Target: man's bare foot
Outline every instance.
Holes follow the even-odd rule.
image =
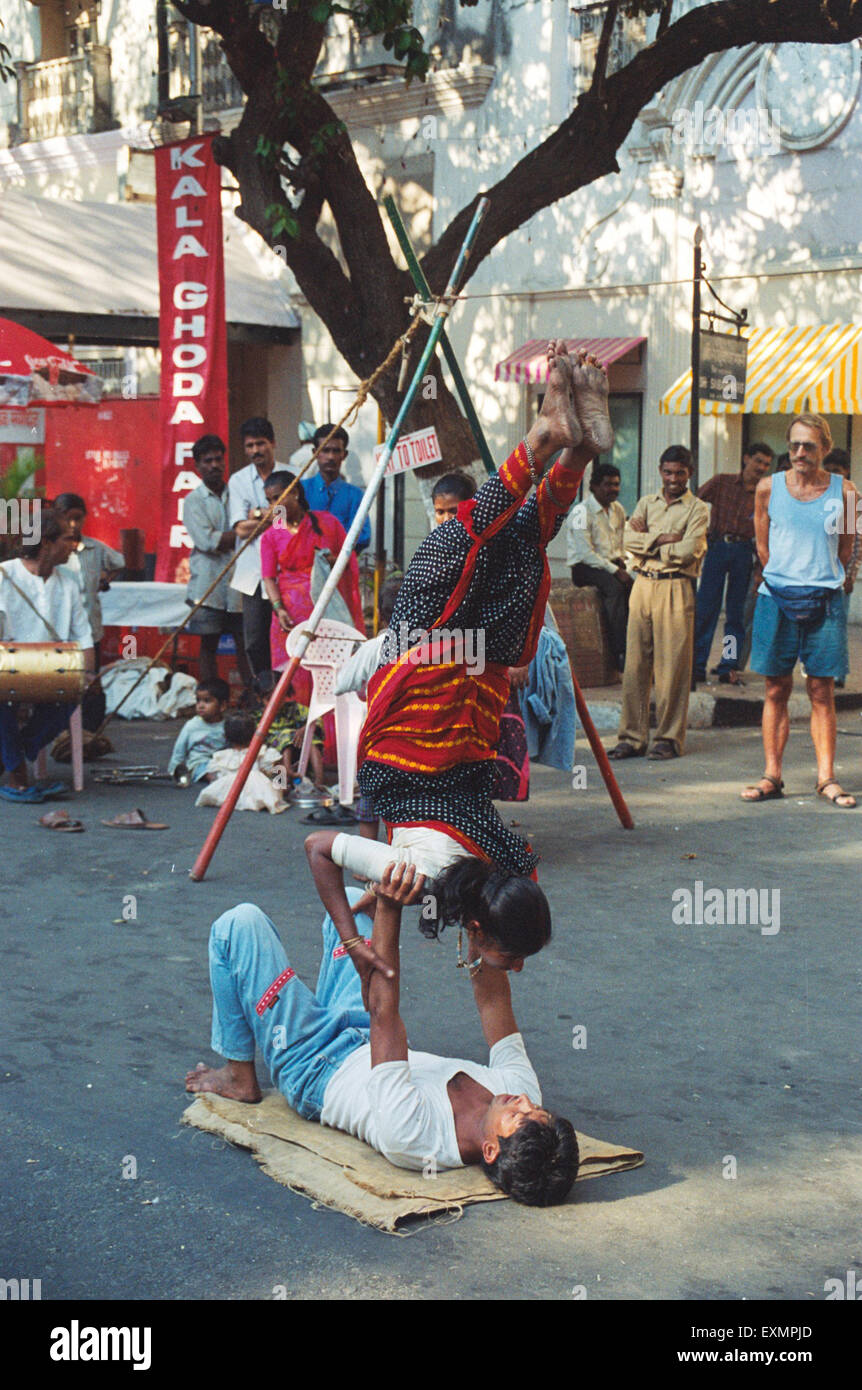
[[[615,439],[608,412],[608,397],[609,387],[607,374],[594,356],[580,353],[572,360],[572,384],[575,406],[582,429],[583,445],[596,455],[606,452],[612,448]]]
[[[550,340],[547,351],[549,371],[547,387],[540,414],[527,437],[538,464],[542,467],[558,450],[579,445],[583,434],[576,409],[572,389],[572,361],[567,352],[565,340]]]
[[[217,1069],[208,1067],[202,1063],[198,1063],[194,1070],[187,1073],[185,1080],[185,1089],[189,1092],[214,1093],[223,1097],[247,1103],[256,1103],[262,1099],[262,1093],[258,1084],[253,1062],[228,1061],[224,1067]]]

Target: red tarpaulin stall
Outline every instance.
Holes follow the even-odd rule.
[[[97,403],[101,396],[102,382],[92,370],[33,331],[5,318],[0,318],[0,406],[25,407],[36,404]]]
[[[158,397],[142,397],[131,400],[112,400],[97,407],[69,406],[61,412],[47,412],[45,446],[45,489],[50,499],[67,490],[82,495],[88,506],[86,533],[120,550],[120,529],[133,527],[144,531],[146,552],[156,551],[162,505],[159,486],[160,461],[159,404]]]

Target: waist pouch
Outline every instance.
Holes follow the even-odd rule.
[[[829,602],[837,590],[815,586],[776,586],[765,580],[766,587],[784,615],[806,629],[818,626],[824,620]]]

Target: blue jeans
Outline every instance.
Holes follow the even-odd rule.
[[[746,542],[728,542],[714,540],[709,542],[697,594],[694,667],[695,672],[705,671],[727,581],[725,631],[725,644],[730,637],[732,641],[728,655],[723,654],[719,663],[719,671],[740,669],[745,636],[744,608],[754,557],[751,545]]]
[[[19,729],[17,705],[2,703],[0,707],[0,770],[13,771],[27,760],[34,761],[41,749],[54,740],[59,733],[68,728],[69,721],[76,707],[73,703],[58,703],[35,704],[26,723]]]
[[[293,973],[272,921],[254,904],[244,903],[224,913],[212,926],[209,945],[209,962],[213,998],[212,1049],[230,1060],[253,1061],[256,1046],[260,1049],[275,1084],[298,1114],[313,1121],[320,1117],[327,1083],[351,1053],[370,1039],[370,1019],[362,1004],[360,979],[328,915],[323,922],[323,956],[314,995]],[[356,916],[356,933],[371,937],[371,920],[365,915]],[[355,902],[362,890],[347,888],[348,900]]]

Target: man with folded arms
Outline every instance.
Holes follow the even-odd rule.
[[[635,579],[630,604],[618,744],[607,755],[616,760],[645,755],[648,741],[650,689],[655,676],[657,732],[649,758],[663,760],[682,755],[687,722],[693,649],[696,580],[707,543],[710,507],[690,492],[689,483],[692,470],[690,451],[680,444],[666,448],[660,459],[661,492],[640,498],[625,531],[625,548],[635,555]]]

